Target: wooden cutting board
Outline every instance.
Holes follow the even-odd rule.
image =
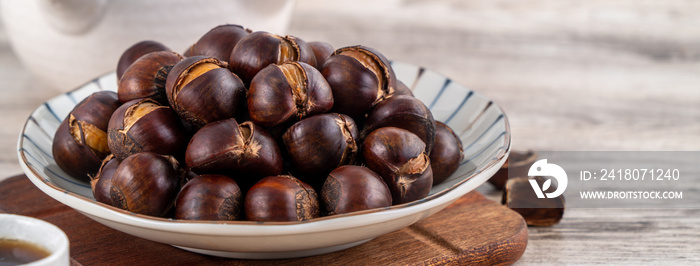
[[[265,264],[276,265],[325,265],[428,264],[432,265],[449,264],[511,264],[519,259],[527,246],[528,231],[525,222],[518,214],[503,206],[487,199],[474,190],[443,210],[411,226],[395,232],[380,236],[369,242],[346,250],[310,257],[282,260],[266,260],[260,261],[228,259],[191,253],[171,246],[142,239],[117,231],[97,223],[47,196],[32,184],[24,175],[10,178],[0,183],[0,212],[18,214],[35,217],[51,222],[61,228],[69,237],[72,263],[78,265],[134,265],[185,265],[204,264],[223,265]]]

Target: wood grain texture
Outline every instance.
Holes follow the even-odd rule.
[[[441,211],[407,228],[378,237],[362,245],[333,253],[296,259],[263,261],[224,259],[187,252],[168,245],[161,244],[128,235],[99,224],[45,195],[24,176],[15,176],[0,183],[0,212],[19,214],[40,218],[55,224],[68,235],[71,246],[70,254],[75,261],[83,265],[114,264],[127,265],[131,264],[148,265],[164,264],[197,265],[375,265],[399,264],[403,265],[414,264],[418,265],[477,264],[481,265],[512,264],[520,258],[526,249],[528,238],[528,232],[526,224],[518,214],[498,204],[487,199],[478,192],[469,193]]]

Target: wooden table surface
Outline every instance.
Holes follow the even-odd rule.
[[[514,149],[559,150],[700,150],[700,15],[700,2],[677,0],[655,1],[616,0],[565,1],[553,0],[508,1],[502,0],[408,0],[382,1],[381,5],[368,1],[342,1],[298,0],[288,32],[310,41],[324,39],[336,47],[355,44],[363,44],[378,49],[391,59],[421,65],[442,73],[492,99],[506,110],[511,123]],[[700,209],[567,209],[561,223],[551,228],[529,228],[529,245],[519,264],[605,263],[610,264],[700,264]],[[0,29],[0,179],[21,173],[15,151],[17,136],[28,114],[47,99],[68,88],[53,89],[37,80],[21,64],[10,48],[6,34]],[[495,199],[501,195],[486,184],[478,190]]]

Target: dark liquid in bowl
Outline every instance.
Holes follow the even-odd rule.
[[[19,265],[33,262],[46,257],[51,254],[45,249],[34,244],[19,240],[9,239],[0,239],[0,266],[4,266]]]

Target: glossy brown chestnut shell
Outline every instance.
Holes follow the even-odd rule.
[[[564,194],[554,198],[538,198],[530,182],[535,181],[540,188],[548,179],[541,176],[530,177],[526,176],[511,176],[507,181],[505,185],[505,190],[502,195],[502,199],[501,203],[521,215],[526,222],[528,226],[551,226],[559,223],[563,216],[565,209],[565,199]],[[543,193],[553,193],[556,189],[557,185],[550,185]]]
[[[262,31],[258,31],[250,34],[240,40],[231,53],[229,61],[229,68],[241,78],[245,84],[249,84],[255,75],[261,70],[271,64],[281,64],[287,62],[298,61],[306,63],[314,67],[317,65],[313,50],[306,42],[299,38],[292,36],[282,36]]]
[[[307,184],[292,176],[286,175],[281,176],[273,176],[265,177],[257,183],[247,192],[244,203],[244,208],[247,220],[256,221],[300,221],[307,220],[319,217],[319,204],[317,194],[313,188]]]
[[[180,178],[182,173],[176,160],[170,156],[165,156],[150,152],[141,152],[128,157],[121,162],[113,174],[110,191],[110,195],[113,206],[132,212],[142,214],[161,217],[168,213],[168,211],[173,205],[179,189]]]
[[[512,150],[508,158],[498,171],[487,181],[497,189],[500,190],[504,189],[509,178],[522,177],[527,177],[530,167],[537,161],[538,153],[532,150]]]
[[[198,56],[213,57],[227,63],[230,58],[231,53],[236,44],[244,37],[250,34],[250,30],[246,29],[239,25],[229,24],[216,26],[206,33],[194,44],[189,49],[186,56],[190,57],[193,56]]]
[[[333,170],[328,176],[321,190],[320,195],[321,205],[325,215],[332,215],[377,208],[388,207],[392,205],[392,197],[389,188],[379,175],[368,168],[360,166],[348,165],[344,165]]]
[[[433,176],[429,158],[425,151],[425,145],[419,137],[412,133],[403,129],[392,127],[384,127],[376,130],[369,134],[362,144],[362,154],[367,167],[379,174],[387,184],[392,192],[393,204],[400,204],[424,198],[429,194],[433,181]]]
[[[66,173],[76,178],[84,180],[88,180],[88,175],[94,175],[98,170],[102,161],[110,152],[107,143],[107,129],[109,118],[112,114],[120,105],[116,93],[108,91],[101,91],[91,95],[79,102],[59,126],[54,136],[52,146],[52,153],[57,165]]]
[[[324,42],[316,41],[312,42],[308,42],[309,45],[314,53],[317,65],[315,66],[319,69],[321,69],[327,59],[331,56],[334,51],[333,47],[328,43]]]
[[[104,204],[112,205],[110,193],[112,182],[112,178],[114,173],[118,167],[121,161],[115,158],[114,155],[110,154],[104,159],[100,168],[95,176],[91,178],[90,184],[93,193],[93,197],[99,202],[106,203]]]
[[[250,119],[257,124],[269,128],[294,122],[308,116],[329,111],[333,105],[333,97],[330,87],[318,70],[303,62],[288,62],[278,65],[272,64],[260,71],[252,81],[248,92],[247,103]]]
[[[379,52],[371,48],[363,46],[351,46],[338,49],[328,58],[322,68],[322,73],[331,87],[334,99],[334,105],[332,111],[349,115],[354,118],[360,118],[378,103],[389,97],[394,93],[396,85],[396,78],[393,70],[388,60]]]
[[[430,154],[435,141],[435,121],[430,110],[421,101],[414,97],[405,95],[401,95],[388,98],[375,106],[368,115],[361,135],[365,136],[376,129],[383,127],[396,127],[405,129],[417,135],[426,145],[426,153]]]
[[[451,128],[442,122],[436,121],[436,132],[435,143],[429,156],[433,173],[433,183],[434,185],[442,182],[455,172],[458,169],[463,158],[463,148],[460,138],[453,132]]]
[[[166,79],[169,72],[174,65],[182,60],[182,56],[174,52],[168,51],[158,51],[149,53],[141,57],[129,66],[119,80],[118,89],[119,100],[123,103],[137,99],[151,98],[162,104],[168,104],[165,89]]]
[[[118,62],[116,72],[118,81],[121,78],[123,74],[130,65],[144,55],[152,52],[161,51],[170,51],[170,49],[164,45],[156,41],[146,40],[137,43],[126,49],[122,54]]]
[[[250,182],[243,179],[252,179],[253,183],[263,177],[270,175],[279,175],[282,171],[282,158],[278,147],[274,139],[263,129],[248,121],[239,125],[235,119],[226,119],[208,124],[195,133],[187,147],[185,158],[187,166],[197,174],[211,173],[222,174],[238,177],[238,183]]]
[[[316,184],[320,186],[331,171],[339,166],[353,163],[359,147],[357,140],[359,135],[357,127],[352,119],[348,116],[334,113],[313,116],[302,120],[289,127],[282,137],[289,158],[293,166],[295,175],[302,180],[315,186]]]
[[[175,112],[167,106],[160,105],[159,103],[151,99],[142,99],[128,102],[124,104],[115,111],[109,121],[108,132],[108,144],[111,151],[118,159],[123,160],[130,155],[141,152],[153,152],[165,155],[181,156],[185,149],[188,140],[188,136],[181,121]]]
[[[399,80],[397,80],[397,85],[393,94],[393,96],[404,95],[412,96],[413,97],[414,95],[412,91],[406,84]]]
[[[178,114],[184,120],[196,128],[200,128],[206,124],[211,122],[235,117],[242,106],[246,96],[246,89],[241,80],[227,69],[225,63],[215,58],[197,56],[184,59],[175,65],[169,73],[166,84],[166,92],[169,104]]]
[[[177,197],[175,207],[175,214],[174,218],[178,219],[193,220],[223,220],[228,221],[240,219],[243,199],[241,190],[234,180],[224,175],[199,175],[188,182],[183,186]]]

